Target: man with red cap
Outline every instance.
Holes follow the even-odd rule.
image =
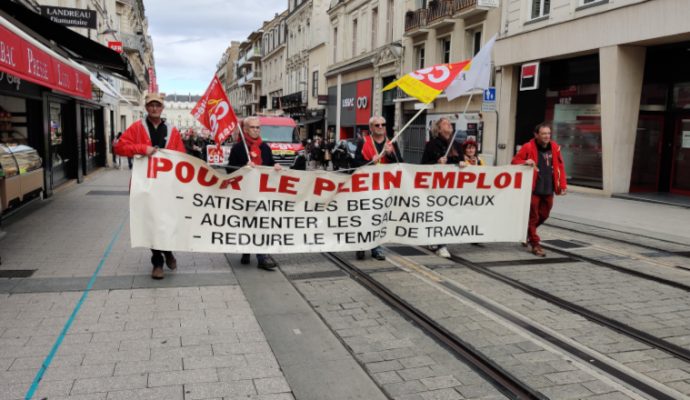
[[[135,121],[121,136],[113,148],[116,155],[127,157],[132,157],[136,155],[145,156],[151,156],[160,148],[186,153],[186,149],[177,128],[168,124],[161,117],[164,106],[164,100],[160,93],[148,93],[145,98],[146,118]],[[163,279],[164,275],[163,266],[164,261],[170,270],[177,269],[177,263],[172,251],[164,251],[151,249],[152,253],[151,261],[153,265],[151,277],[155,279]]]

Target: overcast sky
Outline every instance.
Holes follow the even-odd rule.
[[[263,21],[272,19],[274,15],[287,9],[288,0],[145,0],[146,15],[149,21],[149,32],[153,40],[157,76],[160,91],[165,93],[196,94],[203,94],[211,80],[221,56],[232,40],[242,41],[253,31],[259,29]]]

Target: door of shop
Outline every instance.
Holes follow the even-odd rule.
[[[644,114],[640,116],[638,123],[631,180],[630,189],[631,192],[655,192],[659,190],[660,183],[659,180],[661,167],[662,153],[662,146],[664,134],[664,115],[646,115]]]
[[[678,194],[690,195],[690,168],[690,114],[684,113],[676,118],[676,123],[673,144],[673,151],[670,192]]]

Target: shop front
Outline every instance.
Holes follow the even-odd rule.
[[[517,102],[515,142],[517,151],[521,145],[532,139],[534,126],[544,121],[552,123],[552,139],[560,145],[569,185],[598,189],[603,189],[602,149],[601,102],[599,74],[599,55],[595,54],[581,57],[536,63],[522,67],[521,76],[521,85]]]
[[[690,62],[690,42],[667,45],[647,48],[645,67],[636,137],[630,188],[630,192],[668,192],[679,195],[690,196],[690,120],[690,72],[687,68]],[[675,60],[668,63],[664,60]]]
[[[353,82],[342,84],[341,89],[340,103],[337,105],[337,86],[328,87],[328,120],[329,130],[335,131],[337,124],[337,116],[338,110],[340,115],[340,130],[336,135],[337,140],[342,140],[356,138],[369,133],[369,120],[372,115],[372,85],[373,79],[369,78]]]

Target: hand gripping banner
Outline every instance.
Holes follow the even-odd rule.
[[[366,250],[385,243],[416,245],[489,242],[522,242],[526,235],[533,175],[531,168],[525,166],[471,167],[461,169],[456,165],[422,165],[400,164],[374,165],[362,168],[351,175],[329,172],[284,170],[279,172],[267,167],[243,168],[229,175],[218,172],[200,160],[179,152],[160,150],[149,158],[135,158],[130,200],[132,246],[177,251],[240,253],[287,253]]]

